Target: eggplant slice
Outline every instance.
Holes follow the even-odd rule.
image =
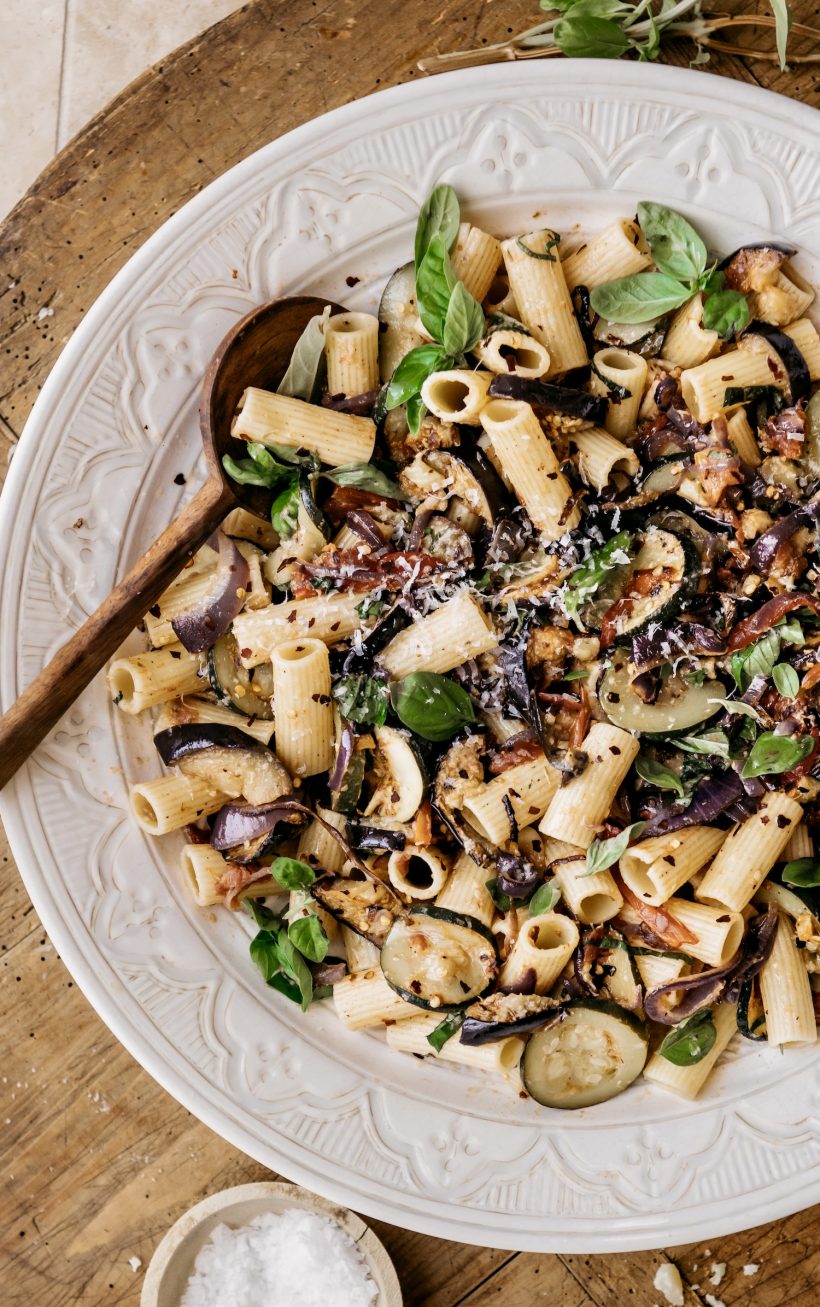
[[[165,766],[177,765],[185,775],[204,779],[229,798],[245,797],[252,805],[266,804],[291,792],[292,784],[289,773],[271,750],[239,729],[221,724],[175,725],[159,733],[154,741]]]
[[[563,1014],[563,1006],[558,999],[540,995],[509,994],[496,992],[472,1004],[467,1010],[459,1041],[465,1045],[478,1046],[510,1037],[528,1034],[545,1026],[557,1024]]]
[[[311,893],[318,903],[340,922],[379,948],[383,946],[401,906],[396,897],[386,885],[374,880],[361,880],[342,877],[325,877],[316,881],[311,887]]]

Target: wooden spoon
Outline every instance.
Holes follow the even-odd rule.
[[[98,608],[0,719],[0,789],[6,784],[89,683],[200,546],[233,508],[241,505],[254,512],[266,514],[272,497],[262,489],[227,482],[222,466],[222,456],[230,452],[236,457],[246,452],[243,442],[230,437],[231,422],[245,387],[274,388],[286,370],[294,345],[311,317],[321,312],[328,300],[296,296],[262,305],[243,318],[222,340],[205,374],[200,410],[200,426],[208,473],[206,482],[173,523],[160,536]],[[332,312],[343,311],[332,304]]]

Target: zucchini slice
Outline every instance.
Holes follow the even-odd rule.
[[[237,642],[230,632],[220,637],[208,653],[207,665],[208,677],[211,688],[221,704],[245,716],[258,718],[262,720],[274,720],[270,699],[272,692],[272,668],[264,664],[250,671],[241,666]]]
[[[318,903],[334,917],[357,934],[367,939],[378,948],[383,947],[400,906],[396,896],[385,886],[374,880],[358,880],[342,877],[325,877],[314,882],[311,888],[311,893]]]
[[[384,943],[380,958],[382,971],[392,989],[407,1001],[427,1010],[442,1011],[458,1011],[486,992],[497,974],[498,962],[492,934],[482,923],[469,916],[434,906],[426,907],[416,906],[412,911],[396,919]]]
[[[425,774],[421,758],[409,733],[392,727],[380,726],[374,731],[377,748],[375,762],[377,785],[364,811],[365,816],[377,815],[403,823],[412,820],[424,798],[426,783]]]
[[[367,750],[361,746],[357,735],[350,723],[341,720],[337,714],[335,756],[328,783],[331,797],[331,807],[333,811],[349,814],[353,813],[359,800],[367,767]]]
[[[691,542],[666,529],[651,526],[645,532],[642,545],[633,560],[619,597],[605,616],[603,626],[609,644],[627,641],[654,622],[666,626],[677,613],[695,584],[700,573],[700,558]]]
[[[566,1110],[588,1107],[609,1100],[625,1090],[643,1070],[648,1052],[648,1036],[640,1021],[629,1012],[613,1003],[591,1000],[579,1000],[569,1005],[561,1023],[537,1032],[529,1039],[523,1053],[520,1068],[524,1088],[534,1100],[543,1106]]]
[[[396,367],[403,357],[414,348],[427,342],[427,337],[421,332],[416,301],[415,271],[413,262],[408,262],[393,273],[383,291],[377,314],[381,325],[379,341],[380,373],[383,381],[389,381]]]
[[[597,691],[600,706],[613,724],[633,733],[664,735],[687,731],[721,711],[719,703],[709,702],[725,696],[725,686],[717,680],[706,681],[701,685],[690,684],[684,678],[673,676],[664,681],[655,703],[647,704],[631,687],[634,668],[625,655],[616,653],[612,663],[603,673]]]
[[[652,464],[639,486],[639,492],[656,499],[676,491],[680,485],[687,469],[691,462],[691,456],[686,453],[676,453],[660,457]]]
[[[600,990],[601,997],[609,1000],[633,1012],[640,1011],[643,1003],[643,987],[631,951],[625,940],[615,937],[608,937],[601,941],[599,948],[599,959],[608,971]]]

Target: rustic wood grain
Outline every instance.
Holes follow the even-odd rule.
[[[531,0],[413,0],[318,0],[294,6],[279,0],[258,0],[228,18],[139,79],[68,145],[0,228],[0,467],[6,460],[40,386],[81,316],[129,255],[175,210],[211,179],[259,146],[313,116],[379,88],[416,78],[415,61],[423,55],[497,40],[538,20]],[[0,848],[0,922],[5,1000],[0,1084],[4,1189],[0,1302],[6,1307],[137,1307],[141,1274],[128,1264],[136,1256],[145,1264],[168,1225],[190,1205],[219,1188],[268,1175],[191,1117],[133,1062],[81,997],[38,923],[4,842]],[[597,1257],[519,1255],[458,1245],[372,1223],[396,1262],[408,1307],[525,1307],[542,1302],[563,1307],[651,1307],[661,1301],[651,1282],[663,1253]],[[730,1307],[814,1307],[820,1276],[820,1214],[816,1210],[708,1244],[670,1250],[688,1283],[687,1307],[707,1303],[709,1293]],[[770,87],[818,106],[820,78],[812,68],[782,74],[773,66],[721,56],[713,60],[710,71]],[[818,24],[817,5],[797,0],[796,18]],[[670,47],[666,61],[686,65],[692,47]],[[728,1265],[720,1285],[710,1283],[712,1262]],[[755,1276],[742,1275],[748,1263],[760,1264]]]

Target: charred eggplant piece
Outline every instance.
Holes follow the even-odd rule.
[[[810,370],[802,352],[793,340],[783,332],[765,322],[753,321],[744,331],[743,336],[758,335],[765,339],[769,346],[778,356],[788,377],[791,403],[796,404],[801,400],[808,400],[811,392]]]
[[[595,396],[583,391],[573,389],[538,380],[522,378],[512,374],[506,375],[502,374],[495,377],[489,388],[489,395],[526,402],[552,413],[588,420],[603,427],[606,418],[608,403],[606,396]]]
[[[756,292],[772,282],[782,265],[798,252],[795,247],[780,242],[758,242],[742,246],[722,260],[718,265],[719,270],[724,271],[727,287],[747,293]]]
[[[379,948],[383,946],[401,905],[389,887],[376,880],[363,880],[340,877],[324,877],[314,882],[310,892],[317,902],[337,920]]]
[[[202,724],[171,726],[153,738],[161,759],[167,766],[176,765],[187,775],[202,778],[230,798],[244,797],[252,804],[267,804],[292,791],[292,782],[287,770],[270,749],[237,728],[220,724]]]
[[[262,805],[244,804],[226,804],[216,815],[211,834],[211,846],[227,855],[228,860],[245,864],[271,851],[283,840],[296,834],[305,824],[305,817],[299,810],[289,807],[286,799],[280,803],[275,802]]]
[[[232,540],[221,530],[217,532],[218,564],[209,592],[196,606],[172,619],[171,626],[182,644],[190,653],[200,653],[211,648],[226,631],[243,606],[249,579],[249,564]]]
[[[521,1036],[561,1020],[564,1008],[559,999],[538,995],[508,994],[497,992],[475,1002],[467,1009],[459,1041],[468,1046],[478,1046],[514,1036]]]

